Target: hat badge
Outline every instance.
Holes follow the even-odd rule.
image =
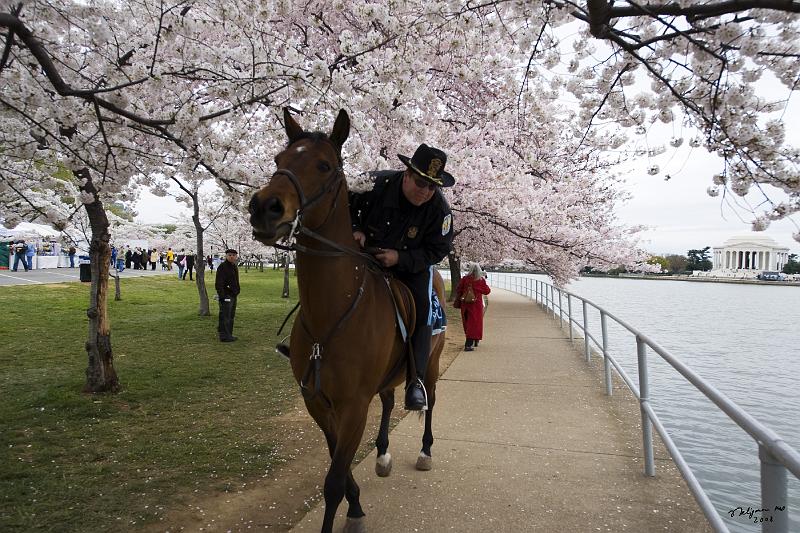
[[[430,177],[436,177],[441,169],[443,165],[441,159],[435,158],[431,160],[428,168],[427,173]]]

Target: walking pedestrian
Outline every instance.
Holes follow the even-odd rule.
[[[21,260],[25,272],[29,271],[28,265],[26,259],[26,254],[27,248],[26,244],[24,240],[19,240],[12,248],[14,255],[14,262],[13,266],[12,271],[16,272],[18,269],[18,265]]]
[[[33,268],[32,264],[33,258],[36,254],[37,250],[36,249],[36,245],[32,242],[27,244],[27,248],[25,254],[27,261],[27,270],[32,270]]]
[[[151,250],[150,257],[150,262],[151,270],[155,270],[156,266],[157,261],[158,263],[159,255],[158,250],[155,248]]]
[[[74,261],[76,253],[76,249],[75,247],[71,245],[68,250],[68,255],[70,264],[69,268],[74,268],[75,266]]]
[[[483,296],[490,294],[491,290],[485,280],[485,275],[477,263],[471,266],[469,272],[460,280],[456,290],[456,300],[461,312],[463,326],[466,338],[464,351],[473,351],[482,338],[483,330],[484,305]]]

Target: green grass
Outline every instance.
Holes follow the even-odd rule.
[[[240,273],[242,292],[238,304],[235,328],[239,341],[223,345],[216,340],[217,304],[211,300],[212,317],[197,317],[198,297],[194,283],[171,276],[123,279],[122,301],[113,301],[113,279],[110,284],[109,312],[116,369],[123,389],[116,395],[82,395],[85,376],[88,287],[78,283],[0,288],[0,305],[3,311],[0,359],[0,531],[109,531],[132,528],[158,520],[167,508],[191,494],[234,490],[285,460],[274,451],[279,428],[274,417],[296,400],[298,394],[287,364],[274,353],[275,332],[295,300],[281,299],[282,276],[281,272]],[[213,275],[207,280],[213,296]]]

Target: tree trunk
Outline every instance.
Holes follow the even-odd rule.
[[[204,249],[204,229],[200,221],[199,212],[199,202],[196,194],[192,196],[193,204],[193,214],[192,218],[196,232],[196,252],[195,265],[196,283],[199,295],[199,303],[198,316],[210,316],[209,299],[204,279],[205,268],[206,264]]]
[[[109,244],[110,238],[108,218],[91,179],[90,173],[86,168],[75,173],[80,178],[84,178],[86,182],[81,189],[92,194],[96,201],[84,205],[88,216],[92,233],[89,252],[91,264],[90,306],[87,310],[88,321],[88,336],[85,346],[88,356],[88,365],[86,371],[86,381],[83,391],[92,393],[109,392],[119,392],[120,384],[113,365],[110,325],[107,306],[107,294],[111,252]]]
[[[290,295],[289,290],[289,264],[290,262],[289,257],[291,256],[287,252],[284,256],[284,284],[283,289],[282,298],[289,298]]]
[[[448,259],[451,281],[450,293],[447,300],[452,302],[454,298],[456,288],[461,278],[461,265],[460,258],[451,252],[448,256]]]
[[[115,281],[115,301],[120,301],[121,299],[121,286],[119,273],[118,271],[115,275],[111,275],[111,277],[113,277]]]

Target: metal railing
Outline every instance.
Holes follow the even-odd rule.
[[[495,287],[507,289],[535,300],[563,327],[565,310],[570,339],[574,341],[573,326],[583,331],[585,358],[588,363],[591,358],[590,340],[601,351],[604,362],[605,393],[610,396],[613,392],[612,366],[640,403],[645,474],[655,476],[652,427],[656,428],[664,444],[710,524],[716,531],[729,532],[728,528],[700,484],[650,403],[647,357],[648,348],[660,356],[756,441],[760,465],[761,507],[770,512],[770,518],[762,522],[762,533],[789,533],[789,511],[787,503],[787,470],[800,480],[800,453],[789,445],[774,431],[762,424],[673,355],[633,327],[587,299],[540,280],[509,274],[488,273],[489,281]],[[637,387],[625,371],[608,351],[607,319],[611,319],[634,335],[636,343],[639,386]],[[589,306],[600,312],[601,337],[599,341],[589,332],[588,315]],[[582,323],[575,319],[573,311],[573,300],[581,301]],[[567,301],[566,311],[563,305],[564,296]]]

